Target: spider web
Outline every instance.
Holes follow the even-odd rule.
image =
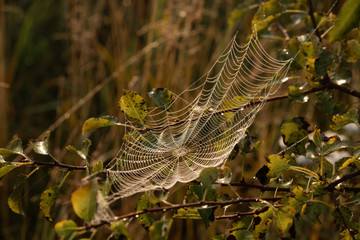
[[[249,127],[269,96],[276,92],[281,82],[286,75],[292,59],[281,61],[270,56],[263,48],[256,33],[253,33],[246,45],[240,45],[234,37],[208,72],[179,95],[176,95],[174,100],[166,111],[155,108],[150,110],[143,126],[139,127],[139,123],[126,118],[126,124],[130,126],[125,129],[124,142],[121,147],[118,156],[111,161],[107,170],[108,181],[112,184],[111,192],[106,200],[110,203],[120,198],[129,196],[139,192],[158,189],[168,189],[178,182],[189,182],[197,178],[203,169],[224,164],[235,145],[244,137],[246,129]],[[184,99],[194,99],[191,103]]]

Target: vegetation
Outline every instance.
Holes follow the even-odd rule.
[[[360,55],[360,2],[356,0],[337,1],[295,0],[243,1],[239,4],[230,1],[192,1],[188,4],[182,1],[116,1],[37,0],[16,2],[0,2],[1,16],[0,20],[2,56],[0,62],[0,114],[1,118],[0,155],[0,215],[1,239],[223,239],[360,239],[360,187],[358,182],[360,173],[359,118],[358,108],[360,95],[359,63]],[[137,114],[153,101],[160,109],[166,109],[173,96],[159,89],[168,89],[177,94],[207,71],[236,32],[240,41],[245,42],[251,31],[257,31],[263,46],[271,55],[285,59],[294,58],[287,77],[276,94],[269,99],[244,138],[236,145],[225,166],[205,169],[197,180],[186,184],[179,183],[169,190],[150,191],[122,199],[111,205],[116,216],[93,222],[99,203],[98,189],[106,193],[106,188],[101,184],[107,164],[115,157],[123,140],[125,114],[147,127],[143,114]],[[29,144],[25,144],[19,139],[26,139]],[[135,107],[128,107],[128,103],[134,103]],[[193,96],[187,96],[190,103]]]

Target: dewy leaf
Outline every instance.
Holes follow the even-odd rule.
[[[47,132],[42,141],[31,141],[31,143],[35,152],[42,155],[48,155],[49,153],[49,143],[50,131],[47,131]]]
[[[117,118],[110,116],[102,116],[104,117],[94,118],[90,118],[85,121],[82,127],[82,134],[84,134],[90,131],[98,128],[107,127],[113,126],[120,125],[120,123]]]
[[[168,239],[169,234],[172,222],[171,218],[166,220],[160,220],[155,222],[149,229],[150,235],[150,239],[153,240],[164,240]]]
[[[330,127],[335,130],[339,130],[340,129],[346,125],[350,123],[354,123],[358,124],[359,115],[357,109],[354,109],[350,110],[346,113],[343,115],[337,114],[333,115],[332,120],[332,122],[335,124],[331,124]]]
[[[285,11],[285,9],[283,5],[277,0],[271,0],[261,4],[259,8],[252,21],[252,26],[253,30],[257,30],[259,32],[265,29],[275,20],[282,15]]]
[[[77,215],[81,218],[87,221],[91,221],[95,213],[96,209],[96,201],[97,197],[96,194],[97,194],[95,185],[91,182],[89,182],[89,183],[81,187],[74,191],[71,197],[71,202],[74,210]]]
[[[121,219],[120,221],[112,222],[110,227],[112,232],[113,232],[113,237],[114,235],[115,239],[120,239],[122,237],[128,238],[129,237],[129,233],[123,221]]]
[[[51,209],[55,202],[60,188],[59,184],[55,186],[51,187],[44,191],[41,196],[40,199],[40,209],[43,215],[49,222],[53,222],[53,220],[50,214]]]
[[[70,145],[66,146],[66,150],[72,153],[77,155],[81,158],[85,160],[86,160],[88,155],[89,149],[91,145],[91,141],[89,139],[85,139],[84,141],[83,139],[81,146],[81,150],[76,149],[74,146]]]
[[[267,174],[268,178],[277,178],[284,172],[290,168],[290,165],[288,164],[288,160],[277,155],[271,155],[267,158],[269,158],[270,162],[268,165],[269,169],[269,171]]]
[[[174,96],[168,89],[164,88],[155,88],[157,89],[153,89],[148,93],[151,98],[154,102],[157,107],[162,110],[168,110],[171,106],[171,105],[174,101]]]
[[[140,95],[133,91],[126,90],[125,92],[120,99],[119,104],[120,109],[127,115],[132,118],[139,120],[142,122],[146,116],[147,114],[147,108],[145,102],[145,101]]]
[[[11,142],[9,148],[12,151],[19,154],[24,152],[23,151],[22,143],[21,139],[16,139],[12,141]]]
[[[144,214],[140,214],[138,218],[139,223],[146,229],[148,229],[153,223],[155,221],[153,213],[142,213]],[[136,207],[136,211],[140,211],[151,207],[151,204],[148,199],[146,195],[147,194],[145,194],[141,196],[137,202]]]
[[[329,40],[330,42],[340,40],[345,37],[348,32],[353,28],[359,26],[360,18],[360,1],[358,0],[347,0],[342,7],[337,19],[336,20],[334,27],[329,33]]]
[[[214,183],[216,180],[218,175],[218,171],[217,168],[213,167],[214,168],[207,168],[203,170],[200,174],[199,179],[200,181],[203,185],[206,188],[210,187],[212,183]]]
[[[74,221],[70,220],[65,220],[58,222],[55,226],[55,230],[58,236],[61,237],[62,240],[69,240],[76,236],[77,235],[77,231],[76,228],[78,227],[76,223]]]
[[[17,177],[16,182],[14,186],[13,190],[8,199],[8,204],[11,210],[16,213],[19,214],[24,215],[24,213],[22,203],[23,184],[24,182],[27,178],[27,176],[23,174],[22,174]]]
[[[8,149],[2,148],[0,148],[0,155],[4,157],[8,157],[15,154],[22,154],[23,152],[22,141],[20,139],[16,139],[10,142]]]

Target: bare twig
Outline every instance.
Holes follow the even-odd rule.
[[[320,42],[322,42],[322,38],[320,32],[318,31],[318,27],[315,19],[313,9],[312,0],[308,0],[309,9],[309,13],[312,23],[313,27],[315,31],[316,36],[319,38]]]
[[[352,239],[355,240],[354,232],[349,226],[347,222],[340,209],[339,204],[336,199],[335,195],[333,191],[331,191],[331,198],[335,206],[336,210],[338,213],[345,227],[349,232]]]
[[[330,183],[325,189],[325,190],[329,191],[333,191],[334,188],[339,184],[343,182],[353,178],[360,175],[360,170],[355,172],[354,172],[346,175],[335,181]]]
[[[144,209],[140,211],[133,212],[122,215],[109,220],[105,220],[95,224],[91,224],[83,227],[79,227],[78,230],[88,230],[93,228],[97,228],[111,223],[112,222],[137,216],[144,213],[159,212],[164,212],[172,210],[174,210],[182,208],[197,207],[212,206],[218,206],[222,207],[223,206],[230,205],[238,203],[255,202],[268,201],[268,202],[281,200],[280,199],[284,196],[280,196],[276,197],[254,198],[243,198],[232,200],[219,202],[217,201],[203,201],[191,203],[182,204],[178,204],[169,206],[159,207]],[[290,196],[294,196],[291,194],[287,195]]]

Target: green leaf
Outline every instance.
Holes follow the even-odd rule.
[[[13,190],[8,199],[8,204],[11,210],[16,213],[21,215],[25,215],[23,209],[22,202],[23,184],[24,182],[27,178],[27,176],[23,174],[22,174],[17,177]]]
[[[317,93],[317,97],[316,106],[318,107],[325,113],[329,116],[331,116],[335,114],[341,114],[345,113],[345,109],[346,109],[345,105],[340,103],[335,102],[330,92],[322,92],[318,94]]]
[[[128,238],[129,237],[129,233],[123,221],[121,219],[120,221],[112,222],[110,228],[113,233],[114,238],[116,239],[120,239],[122,237]]]
[[[329,40],[330,42],[339,40],[343,39],[346,35],[351,29],[356,27],[359,26],[360,18],[360,1],[358,0],[347,0],[342,7],[333,29],[329,32]]]
[[[0,179],[4,176],[10,172],[14,169],[22,165],[20,164],[16,164],[18,165],[10,165],[2,166],[0,169]]]
[[[49,222],[53,222],[53,220],[50,214],[51,209],[55,202],[60,188],[59,184],[55,186],[51,187],[43,192],[40,198],[40,209],[43,215]]]
[[[315,59],[315,72],[317,77],[321,77],[327,74],[327,71],[329,67],[333,61],[332,53],[327,51],[323,51],[319,56],[319,57]]]
[[[155,88],[157,89],[153,89],[148,93],[151,98],[157,107],[162,110],[169,110],[169,109],[174,101],[174,96],[168,89],[164,88]]]
[[[118,125],[122,125],[121,124],[118,120],[118,119],[112,116],[101,116],[103,117],[95,118],[90,118],[85,121],[82,127],[82,134],[84,134],[90,131],[98,128],[114,126]]]
[[[226,240],[226,238],[224,234],[220,234],[220,235],[215,236],[210,239],[212,240]]]
[[[296,102],[302,103],[307,102],[308,97],[304,94],[302,92],[299,87],[295,86],[289,86],[288,88],[288,92],[289,100]]]
[[[264,238],[274,218],[274,213],[273,208],[269,207],[265,212],[259,214],[255,214],[254,217],[254,223],[255,227],[253,232],[255,240],[256,239],[266,239]]]
[[[346,125],[350,123],[354,123],[358,124],[359,115],[357,109],[352,109],[343,115],[339,114],[332,115],[332,122],[335,124],[331,124],[330,127],[335,130],[339,130],[340,129]]]
[[[278,0],[271,0],[261,4],[251,23],[253,30],[255,30],[259,32],[267,28],[270,24],[284,13],[286,9],[285,8]]]
[[[307,217],[306,218],[315,223],[321,223],[319,218],[321,213],[321,210],[323,206],[322,203],[314,202],[309,202],[305,204],[304,205],[301,212],[302,212],[303,215]]]
[[[288,160],[277,155],[270,155],[268,158],[270,162],[268,165],[269,169],[269,172],[267,173],[267,177],[270,178],[274,179],[280,177],[282,173],[289,169],[290,167],[289,163],[288,165]]]
[[[176,211],[176,212],[173,216],[173,218],[188,219],[202,219],[199,212],[197,208],[181,208]]]
[[[200,216],[204,222],[207,229],[208,228],[211,221],[212,223],[215,219],[214,213],[217,208],[215,207],[207,207],[205,208],[201,207],[203,208],[198,208],[198,213],[199,211]]]
[[[102,171],[103,169],[103,161],[99,160],[99,161],[95,163],[92,169],[92,174],[94,175]]]
[[[349,165],[360,160],[357,159],[360,157],[360,153],[354,153],[354,156],[351,157],[346,160],[339,169],[339,171],[343,170],[344,169]]]
[[[347,48],[349,51],[349,56],[347,60],[349,62],[357,62],[360,58],[360,43],[359,41],[355,39],[352,39],[346,42]]]
[[[50,131],[47,131],[47,132],[42,141],[31,141],[32,146],[34,151],[39,154],[44,155],[49,155],[49,143]]]
[[[82,186],[73,192],[71,198],[71,202],[75,213],[81,218],[87,221],[91,221],[95,213],[96,209],[96,201],[97,197],[96,195],[97,193],[95,185],[91,182],[90,182],[83,186]]]
[[[142,122],[145,118],[147,114],[147,108],[145,102],[145,101],[140,95],[133,91],[126,90],[125,92],[120,99],[119,104],[120,109],[128,116],[132,118],[136,119]]]
[[[143,213],[138,216],[138,220],[141,225],[146,229],[148,229],[153,223],[155,221],[153,213]],[[144,195],[141,196],[137,202],[136,207],[136,211],[140,211],[144,209],[150,208],[152,206],[149,200],[145,193]]]
[[[77,229],[77,225],[74,221],[70,220],[65,220],[58,222],[55,226],[55,230],[58,236],[61,237],[62,240],[68,240],[73,239],[77,234],[78,236]]]
[[[200,174],[199,179],[201,183],[202,183],[205,188],[209,188],[211,185],[211,184],[215,182],[218,176],[218,169],[214,167],[210,168],[207,168],[203,170]]]
[[[155,222],[149,229],[150,235],[150,239],[153,240],[164,240],[168,239],[172,222],[173,221],[168,219],[166,220],[160,220]]]
[[[293,225],[293,221],[295,217],[296,212],[294,208],[290,206],[283,206],[275,211],[275,218],[276,218],[275,222],[278,229],[279,229],[282,236],[283,237],[290,237],[290,235],[289,231],[292,225]]]
[[[283,139],[283,142],[288,146],[290,146],[305,138],[308,134],[307,127],[308,129],[309,125],[302,117],[296,117],[291,119],[284,122],[281,127],[280,131],[282,135]],[[305,145],[307,141],[302,141],[294,147],[294,150],[301,154],[305,153]]]

